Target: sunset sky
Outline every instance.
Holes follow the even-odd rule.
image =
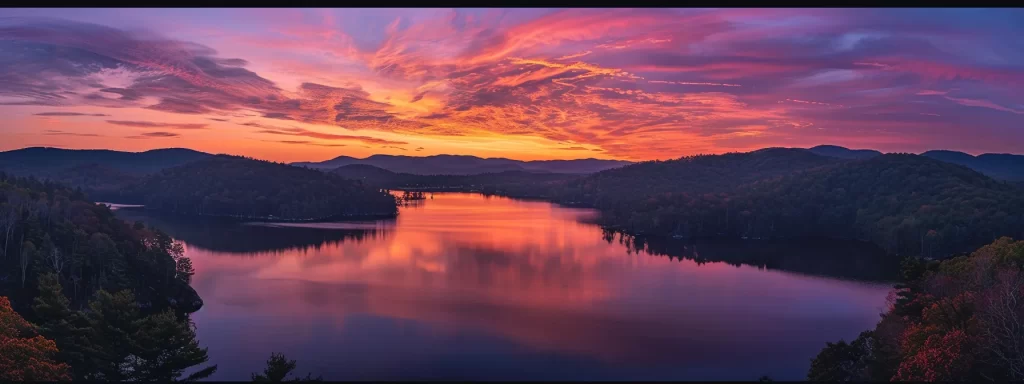
[[[456,9],[0,9],[0,151],[33,146],[130,150],[182,147],[282,161],[323,160],[337,156],[463,154],[521,159],[613,158],[631,160],[667,159],[691,154],[742,151],[771,146],[802,147],[827,144],[892,151],[958,150],[970,153],[1024,153],[1024,9],[827,9]]]

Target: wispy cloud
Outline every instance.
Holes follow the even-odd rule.
[[[185,124],[179,123],[164,123],[158,122],[134,121],[106,120],[107,123],[117,125],[141,128],[165,128],[189,130],[200,129],[206,129],[207,124],[201,124],[189,123]]]
[[[322,146],[320,147],[343,147],[347,146],[346,144],[326,143],[315,142],[302,140],[262,140],[267,142],[297,145]]]
[[[366,136],[347,135],[335,134],[312,131],[306,129],[293,127],[281,127],[252,122],[241,124],[252,127],[262,128],[257,133],[292,136],[300,136],[328,140],[351,141],[356,141],[368,144],[408,144],[407,142],[390,140]]]
[[[44,112],[40,113],[33,114],[36,116],[63,117],[85,116],[98,117],[104,117],[110,115],[99,113],[89,113],[67,112]]]
[[[138,139],[161,138],[173,138],[180,137],[180,134],[168,132],[157,131],[155,132],[150,132],[139,134],[141,135],[126,136],[126,138],[133,139]]]
[[[92,133],[83,133],[69,132],[58,130],[47,129],[42,131],[44,135],[53,136],[67,136],[90,137],[101,137],[103,136],[98,134]]]

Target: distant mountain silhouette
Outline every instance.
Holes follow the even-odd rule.
[[[76,150],[42,147],[32,147],[12,151],[0,152],[0,169],[15,174],[35,174],[39,177],[51,172],[63,171],[70,168],[87,165],[98,165],[128,174],[143,175],[209,157],[209,154],[189,149],[177,148],[159,149],[142,152],[126,152],[107,150]]]
[[[511,185],[530,185],[537,187],[553,182],[562,182],[582,177],[584,174],[522,171],[509,171],[486,173],[470,175],[419,175],[407,173],[395,173],[382,168],[364,164],[350,164],[336,169],[329,172],[346,179],[359,180],[370,186],[392,189],[454,191],[480,191],[485,192]]]
[[[932,150],[920,154],[923,156],[949,163],[962,165],[996,179],[1008,181],[1024,181],[1024,155],[1002,154],[985,154],[974,156],[963,152],[944,150]],[[819,155],[845,159],[864,159],[873,157],[883,154],[879,151],[863,149],[853,150],[844,147],[832,145],[819,145],[808,150]]]
[[[942,161],[966,166],[994,178],[1011,181],[1024,181],[1024,155],[1002,154],[984,154],[976,156],[961,152],[944,150],[935,150],[925,152],[921,155]]]
[[[588,174],[621,167],[632,163],[627,161],[613,160],[606,160],[589,158],[587,159],[563,160],[543,160],[524,162],[523,166],[526,170],[533,171],[542,171],[556,173],[565,173]]]
[[[398,173],[405,173],[421,175],[466,175],[512,171],[519,171],[584,174],[620,167],[631,163],[626,161],[593,159],[526,161],[522,161],[503,158],[482,158],[473,156],[453,155],[439,155],[423,157],[382,155],[374,155],[364,159],[342,156],[322,162],[298,162],[293,165],[325,170],[332,170],[342,166],[357,164],[370,165]]]
[[[409,177],[418,177],[418,175],[405,174],[401,174],[378,167],[365,164],[348,164],[337,168],[330,172],[346,179],[360,180],[367,184],[372,185],[391,186],[396,183],[400,183],[405,179]]]
[[[831,145],[820,145],[809,149],[812,152],[819,155],[847,159],[865,159],[883,154],[880,152],[875,150],[863,149],[854,150],[839,146]]]

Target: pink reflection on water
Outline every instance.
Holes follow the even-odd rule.
[[[296,349],[323,341],[325,323],[335,330],[343,330],[350,315],[368,315],[426,323],[439,337],[468,328],[490,333],[538,350],[584,356],[613,364],[734,361],[738,366],[779,353],[795,353],[804,364],[827,341],[851,337],[875,324],[889,286],[831,279],[722,263],[701,264],[627,252],[625,245],[603,241],[600,228],[579,221],[594,213],[588,210],[559,208],[550,204],[468,194],[437,194],[423,205],[404,207],[389,234],[267,253],[231,254],[187,246],[197,272],[193,283],[207,304],[195,317],[203,342],[230,337],[258,351]],[[342,342],[337,348],[357,348]],[[405,351],[388,350],[400,356]],[[255,356],[257,364],[266,357]],[[211,345],[211,357],[218,351]]]

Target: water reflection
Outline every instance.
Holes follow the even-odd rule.
[[[300,361],[300,367],[331,379],[699,379],[752,380],[766,373],[776,379],[801,379],[812,356],[828,341],[851,337],[874,324],[883,305],[888,285],[821,277],[829,275],[868,280],[884,279],[878,258],[869,250],[814,242],[801,247],[786,243],[736,244],[697,244],[625,238],[621,241],[587,222],[593,211],[469,194],[437,193],[434,199],[403,208],[397,220],[352,226],[310,225],[279,227],[137,217],[158,225],[185,242],[197,272],[193,284],[207,304],[195,317],[201,341],[221,368],[214,379],[239,380],[258,370],[271,351],[281,351]]]
[[[229,254],[247,254],[251,255],[320,248],[348,240],[359,241],[366,237],[373,238],[386,235],[388,230],[394,227],[394,220],[352,223],[329,223],[307,224],[281,223],[240,223],[235,220],[219,218],[198,218],[174,215],[158,215],[135,209],[121,209],[116,213],[123,219],[129,221],[142,221],[161,230],[193,247]]]

